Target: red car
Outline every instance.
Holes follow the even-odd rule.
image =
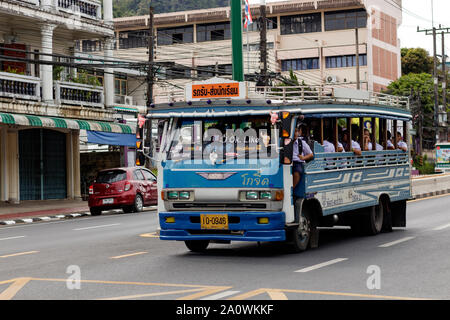
[[[129,168],[117,168],[99,171],[96,179],[89,189],[89,206],[91,215],[100,215],[103,210],[122,209],[126,213],[137,212],[141,212],[144,206],[152,205],[156,205],[158,200],[157,189],[157,179],[150,171],[145,168],[137,167]]]

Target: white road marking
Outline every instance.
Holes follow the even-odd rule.
[[[93,229],[106,227],[117,226],[121,224],[119,223],[115,224],[104,225],[89,227],[73,229],[73,231],[77,231]]]
[[[384,248],[393,246],[400,243],[414,239],[416,237],[406,237],[395,241],[384,244],[379,246],[380,247]]]
[[[225,291],[211,296],[200,299],[201,300],[218,300],[229,296],[234,295],[240,292],[241,291]]]
[[[21,238],[25,238],[27,236],[18,236],[14,237],[4,238],[0,239],[0,241],[9,240],[17,239]]]
[[[339,258],[332,260],[322,263],[310,267],[304,268],[296,271],[294,272],[299,272],[303,273],[311,271],[324,267],[337,263],[348,260],[348,258]]]
[[[450,224],[448,224],[438,227],[434,228],[433,231],[438,231],[443,230],[450,227]]]

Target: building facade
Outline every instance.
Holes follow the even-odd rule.
[[[21,0],[2,0],[0,4],[0,201],[15,203],[26,200],[69,199],[80,198],[80,131],[109,134],[131,134],[135,133],[132,127],[114,122],[114,71],[106,67],[103,82],[92,82],[89,76],[77,69],[77,65],[74,57],[76,40],[90,38],[100,39],[104,48],[102,58],[107,60],[113,58],[114,37],[112,0]]]
[[[356,87],[357,75],[356,46],[356,29],[358,29],[359,75],[361,88],[378,92],[387,87],[390,82],[401,76],[401,55],[397,31],[402,21],[401,1],[367,0],[295,0],[283,2],[276,2],[267,4],[267,21],[268,63],[269,70],[287,76],[291,70],[296,74],[299,80],[311,85],[330,84]],[[167,99],[179,100],[183,97],[182,90],[177,89],[193,79],[206,78],[216,75],[225,76],[231,73],[230,7],[159,14],[155,15],[156,41],[156,61],[175,65],[161,68],[156,74],[157,86],[155,93],[155,102],[162,102]],[[126,59],[146,61],[148,57],[147,52],[149,21],[148,15],[114,19],[116,43],[114,56]],[[244,33],[244,72],[250,75],[260,71],[259,57],[259,6],[255,5],[250,8],[255,22]],[[81,49],[88,52],[102,50],[98,42],[91,39],[82,42]]]

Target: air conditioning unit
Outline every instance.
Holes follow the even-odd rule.
[[[326,80],[326,83],[337,83],[337,76],[333,75],[328,75],[325,80]]]
[[[131,96],[116,96],[115,99],[115,103],[124,105],[131,106],[133,105],[133,97]]]

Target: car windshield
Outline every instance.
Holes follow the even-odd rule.
[[[210,160],[217,163],[224,162],[234,159],[257,159],[270,158],[276,156],[276,131],[270,120],[270,116],[250,116],[248,117],[228,117],[208,119],[184,119],[179,121],[177,126],[172,133],[172,142],[170,146],[168,160]]]
[[[96,183],[113,183],[121,181],[126,180],[127,176],[126,171],[120,170],[112,170],[110,171],[105,171],[99,172],[96,181]]]

